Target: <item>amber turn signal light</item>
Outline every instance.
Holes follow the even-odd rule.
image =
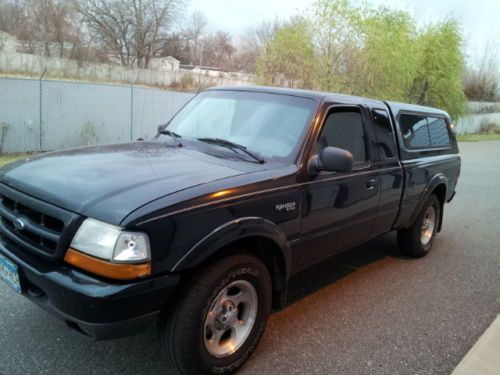
[[[98,275],[113,279],[122,280],[131,280],[151,275],[151,267],[150,262],[138,264],[127,264],[113,263],[96,258],[82,253],[73,249],[69,248],[66,253],[65,258],[65,262],[74,266],[92,273]]]

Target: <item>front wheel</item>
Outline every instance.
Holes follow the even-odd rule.
[[[398,231],[398,240],[401,250],[408,255],[416,258],[425,256],[430,251],[437,232],[440,218],[441,205],[437,197],[433,194],[425,203],[415,223],[409,228],[402,229]]]
[[[271,279],[266,266],[258,259],[249,255],[243,254],[230,256],[207,267],[195,278],[175,306],[161,316],[159,328],[161,342],[170,366],[176,369],[182,374],[232,373],[244,363],[255,349],[264,331],[271,308]]]

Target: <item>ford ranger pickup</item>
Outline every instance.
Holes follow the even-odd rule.
[[[319,92],[260,87],[210,88],[195,95],[151,140],[74,149],[25,158],[0,169],[0,279],[23,296],[63,320],[71,328],[96,339],[107,339],[135,333],[157,321],[161,345],[171,369],[183,374],[234,373],[251,355],[263,334],[270,312],[285,306],[289,279],[295,274],[335,254],[395,230],[401,251],[411,258],[428,254],[443,223],[445,205],[454,198],[461,162],[449,115],[445,111],[427,107]]]

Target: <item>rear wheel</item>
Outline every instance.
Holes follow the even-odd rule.
[[[412,227],[399,230],[398,233],[398,240],[401,250],[410,256],[416,258],[425,256],[430,251],[438,229],[440,215],[441,205],[437,197],[433,193],[424,205],[417,219]]]
[[[183,374],[232,373],[245,362],[255,349],[264,331],[271,308],[271,279],[266,266],[258,259],[249,255],[234,255],[210,265],[194,279],[174,308],[162,315],[159,327],[161,342],[170,365]]]

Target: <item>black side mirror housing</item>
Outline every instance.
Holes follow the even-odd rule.
[[[314,156],[309,160],[308,167],[308,171],[311,176],[322,170],[347,173],[352,171],[353,167],[353,155],[348,151],[340,148],[328,146],[321,150],[320,154]]]

